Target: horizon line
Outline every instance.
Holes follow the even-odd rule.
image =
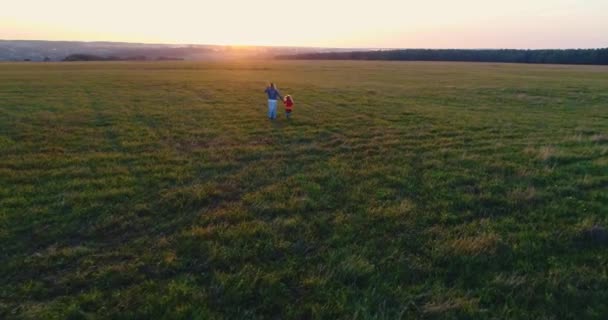
[[[539,48],[535,49],[529,48],[519,48],[499,47],[493,48],[489,47],[485,48],[481,47],[475,48],[466,48],[446,47],[440,48],[418,47],[344,47],[318,46],[278,45],[266,45],[244,44],[224,44],[202,43],[192,43],[150,42],[135,42],[123,41],[101,40],[58,40],[36,39],[0,39],[0,41],[37,42],[62,42],[85,43],[101,43],[124,44],[149,45],[176,46],[204,46],[227,47],[241,47],[245,48],[249,47],[253,48],[257,47],[268,48],[290,48],[313,49],[329,49],[352,50],[584,50],[603,49],[608,48],[608,44],[604,47],[588,47],[548,48]]]

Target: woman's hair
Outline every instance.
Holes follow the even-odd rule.
[[[271,82],[270,85],[271,88],[276,89],[276,88],[275,84]]]

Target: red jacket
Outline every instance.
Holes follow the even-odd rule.
[[[291,110],[294,105],[293,101],[288,99],[284,101],[284,102],[286,109]]]

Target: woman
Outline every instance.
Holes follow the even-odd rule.
[[[283,99],[280,93],[277,89],[274,83],[270,83],[270,85],[266,88],[265,92],[268,96],[268,116],[270,120],[272,120],[276,119],[277,99],[277,98],[282,100]]]

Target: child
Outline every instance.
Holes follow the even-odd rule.
[[[294,106],[293,98],[289,95],[286,95],[284,101],[286,116],[287,119],[290,119],[293,106]]]

